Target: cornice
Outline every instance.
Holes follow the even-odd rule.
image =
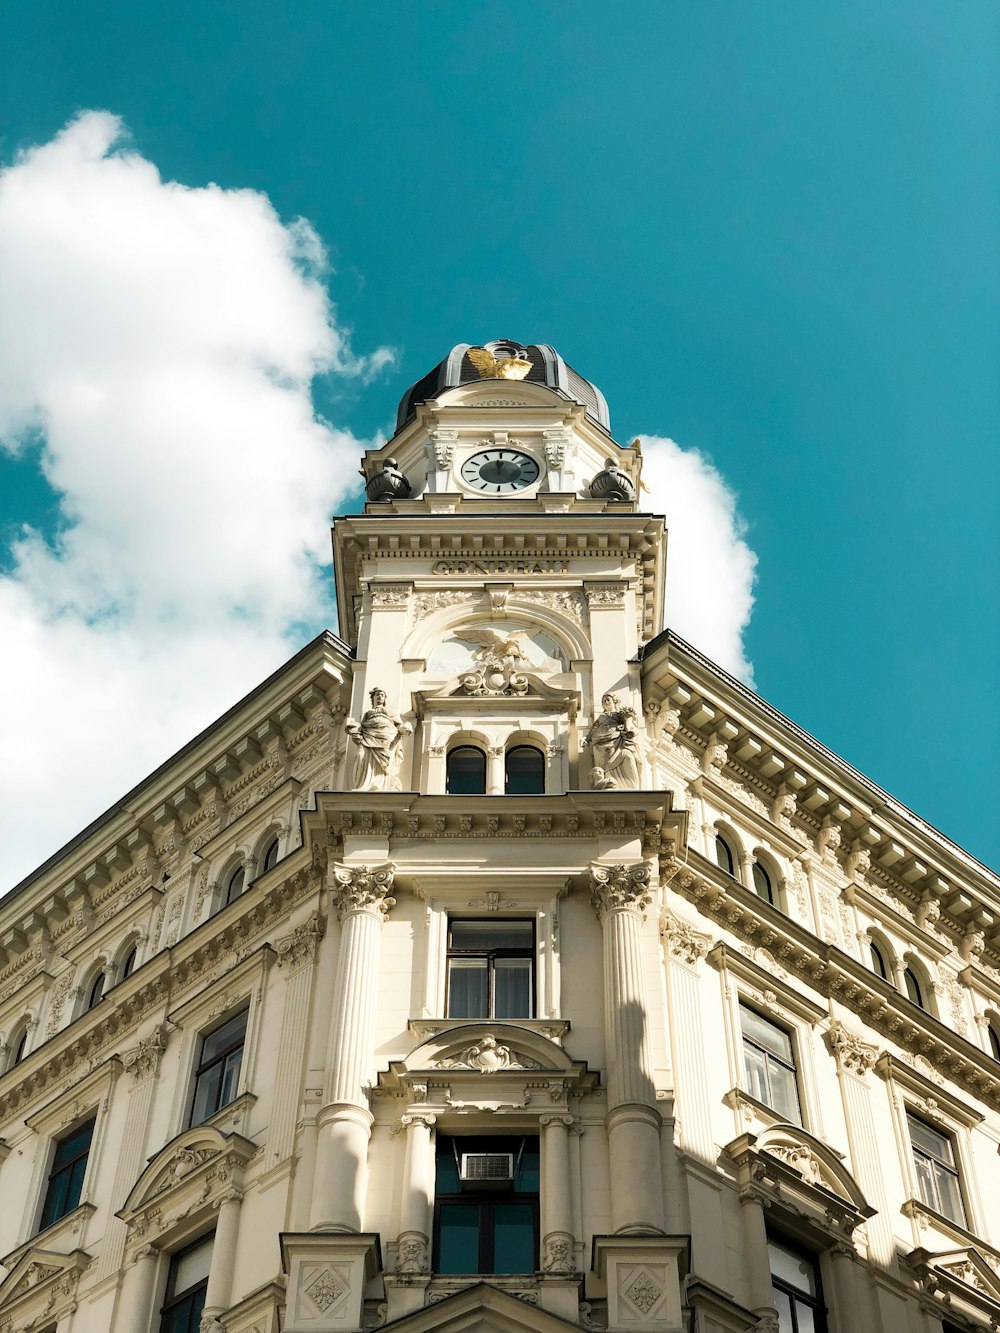
[[[735,881],[723,886],[693,865],[676,862],[664,870],[670,886],[694,903],[701,913],[749,944],[767,949],[789,974],[799,977],[820,994],[832,998],[860,1016],[867,1029],[881,1033],[917,1059],[926,1059],[931,1068],[993,1109],[1000,1111],[1000,1083],[994,1062],[985,1052],[909,1001],[842,949],[822,942]]]
[[[783,784],[794,805],[793,819],[820,843],[828,860],[838,868],[856,851],[870,861],[870,874],[915,911],[920,902],[931,900],[941,908],[941,922],[960,939],[975,921],[1000,962],[1000,879],[985,867],[672,632],[666,630],[639,652],[648,707],[674,713],[675,730],[704,752],[715,741],[740,761],[747,772],[765,777],[776,799]],[[832,827],[834,833],[827,839],[824,830]]]

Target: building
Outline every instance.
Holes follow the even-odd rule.
[[[992,874],[667,630],[661,633],[667,538],[662,518],[641,512],[639,447],[615,445],[603,396],[549,347],[499,343],[455,350],[403,397],[394,439],[363,458],[368,504],[333,530],[340,632],[321,635],[0,902],[0,1333],[277,1333],[494,1329],[557,1333],[572,1327],[641,1333],[954,1333],[1000,1325],[1000,885]]]

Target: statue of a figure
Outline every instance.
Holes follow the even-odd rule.
[[[371,707],[363,714],[360,724],[350,720],[344,726],[351,740],[360,748],[354,766],[353,789],[360,791],[392,791],[401,789],[397,773],[399,758],[399,746],[402,738],[412,732],[412,727],[391,714],[386,707],[386,692],[375,686],[370,692]]]
[[[603,770],[601,790],[610,787],[638,789],[640,785],[641,754],[639,749],[638,722],[635,711],[622,705],[617,695],[607,692],[602,699],[602,712],[595,720],[582,744],[592,747],[595,767]]]

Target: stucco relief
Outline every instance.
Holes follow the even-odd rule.
[[[437,1061],[439,1068],[464,1068],[477,1070],[484,1075],[510,1070],[525,1070],[542,1068],[540,1064],[514,1052],[509,1046],[498,1043],[494,1034],[486,1033],[479,1043],[471,1045],[454,1057],[444,1059]]]

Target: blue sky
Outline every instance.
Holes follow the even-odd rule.
[[[828,4],[719,2],[489,6],[448,3],[145,3],[137,5],[10,0],[4,8],[3,161],[49,141],[80,111],[101,108],[123,119],[134,149],[169,182],[263,192],[285,224],[305,217],[328,250],[335,322],[359,362],[312,385],[321,416],[361,442],[387,429],[400,393],[457,342],[501,337],[550,342],[606,392],[617,439],[660,435],[707,454],[736,497],[757,562],[754,611],[743,640],[760,694],[980,859],[999,861],[998,788],[997,436],[1000,425],[1000,265],[997,248],[1000,10],[985,0],[948,5],[907,0]],[[18,460],[0,455],[0,568],[18,565],[10,544],[26,521],[51,538],[69,516],[39,471],[39,451],[23,445]],[[281,638],[288,651],[325,621],[329,607],[281,607]],[[110,788],[82,824],[164,756],[136,748],[144,767],[112,766]],[[229,669],[204,692],[217,711],[252,681]],[[38,824],[31,854],[39,861],[75,829]],[[389,347],[396,362],[380,367],[377,349]]]

